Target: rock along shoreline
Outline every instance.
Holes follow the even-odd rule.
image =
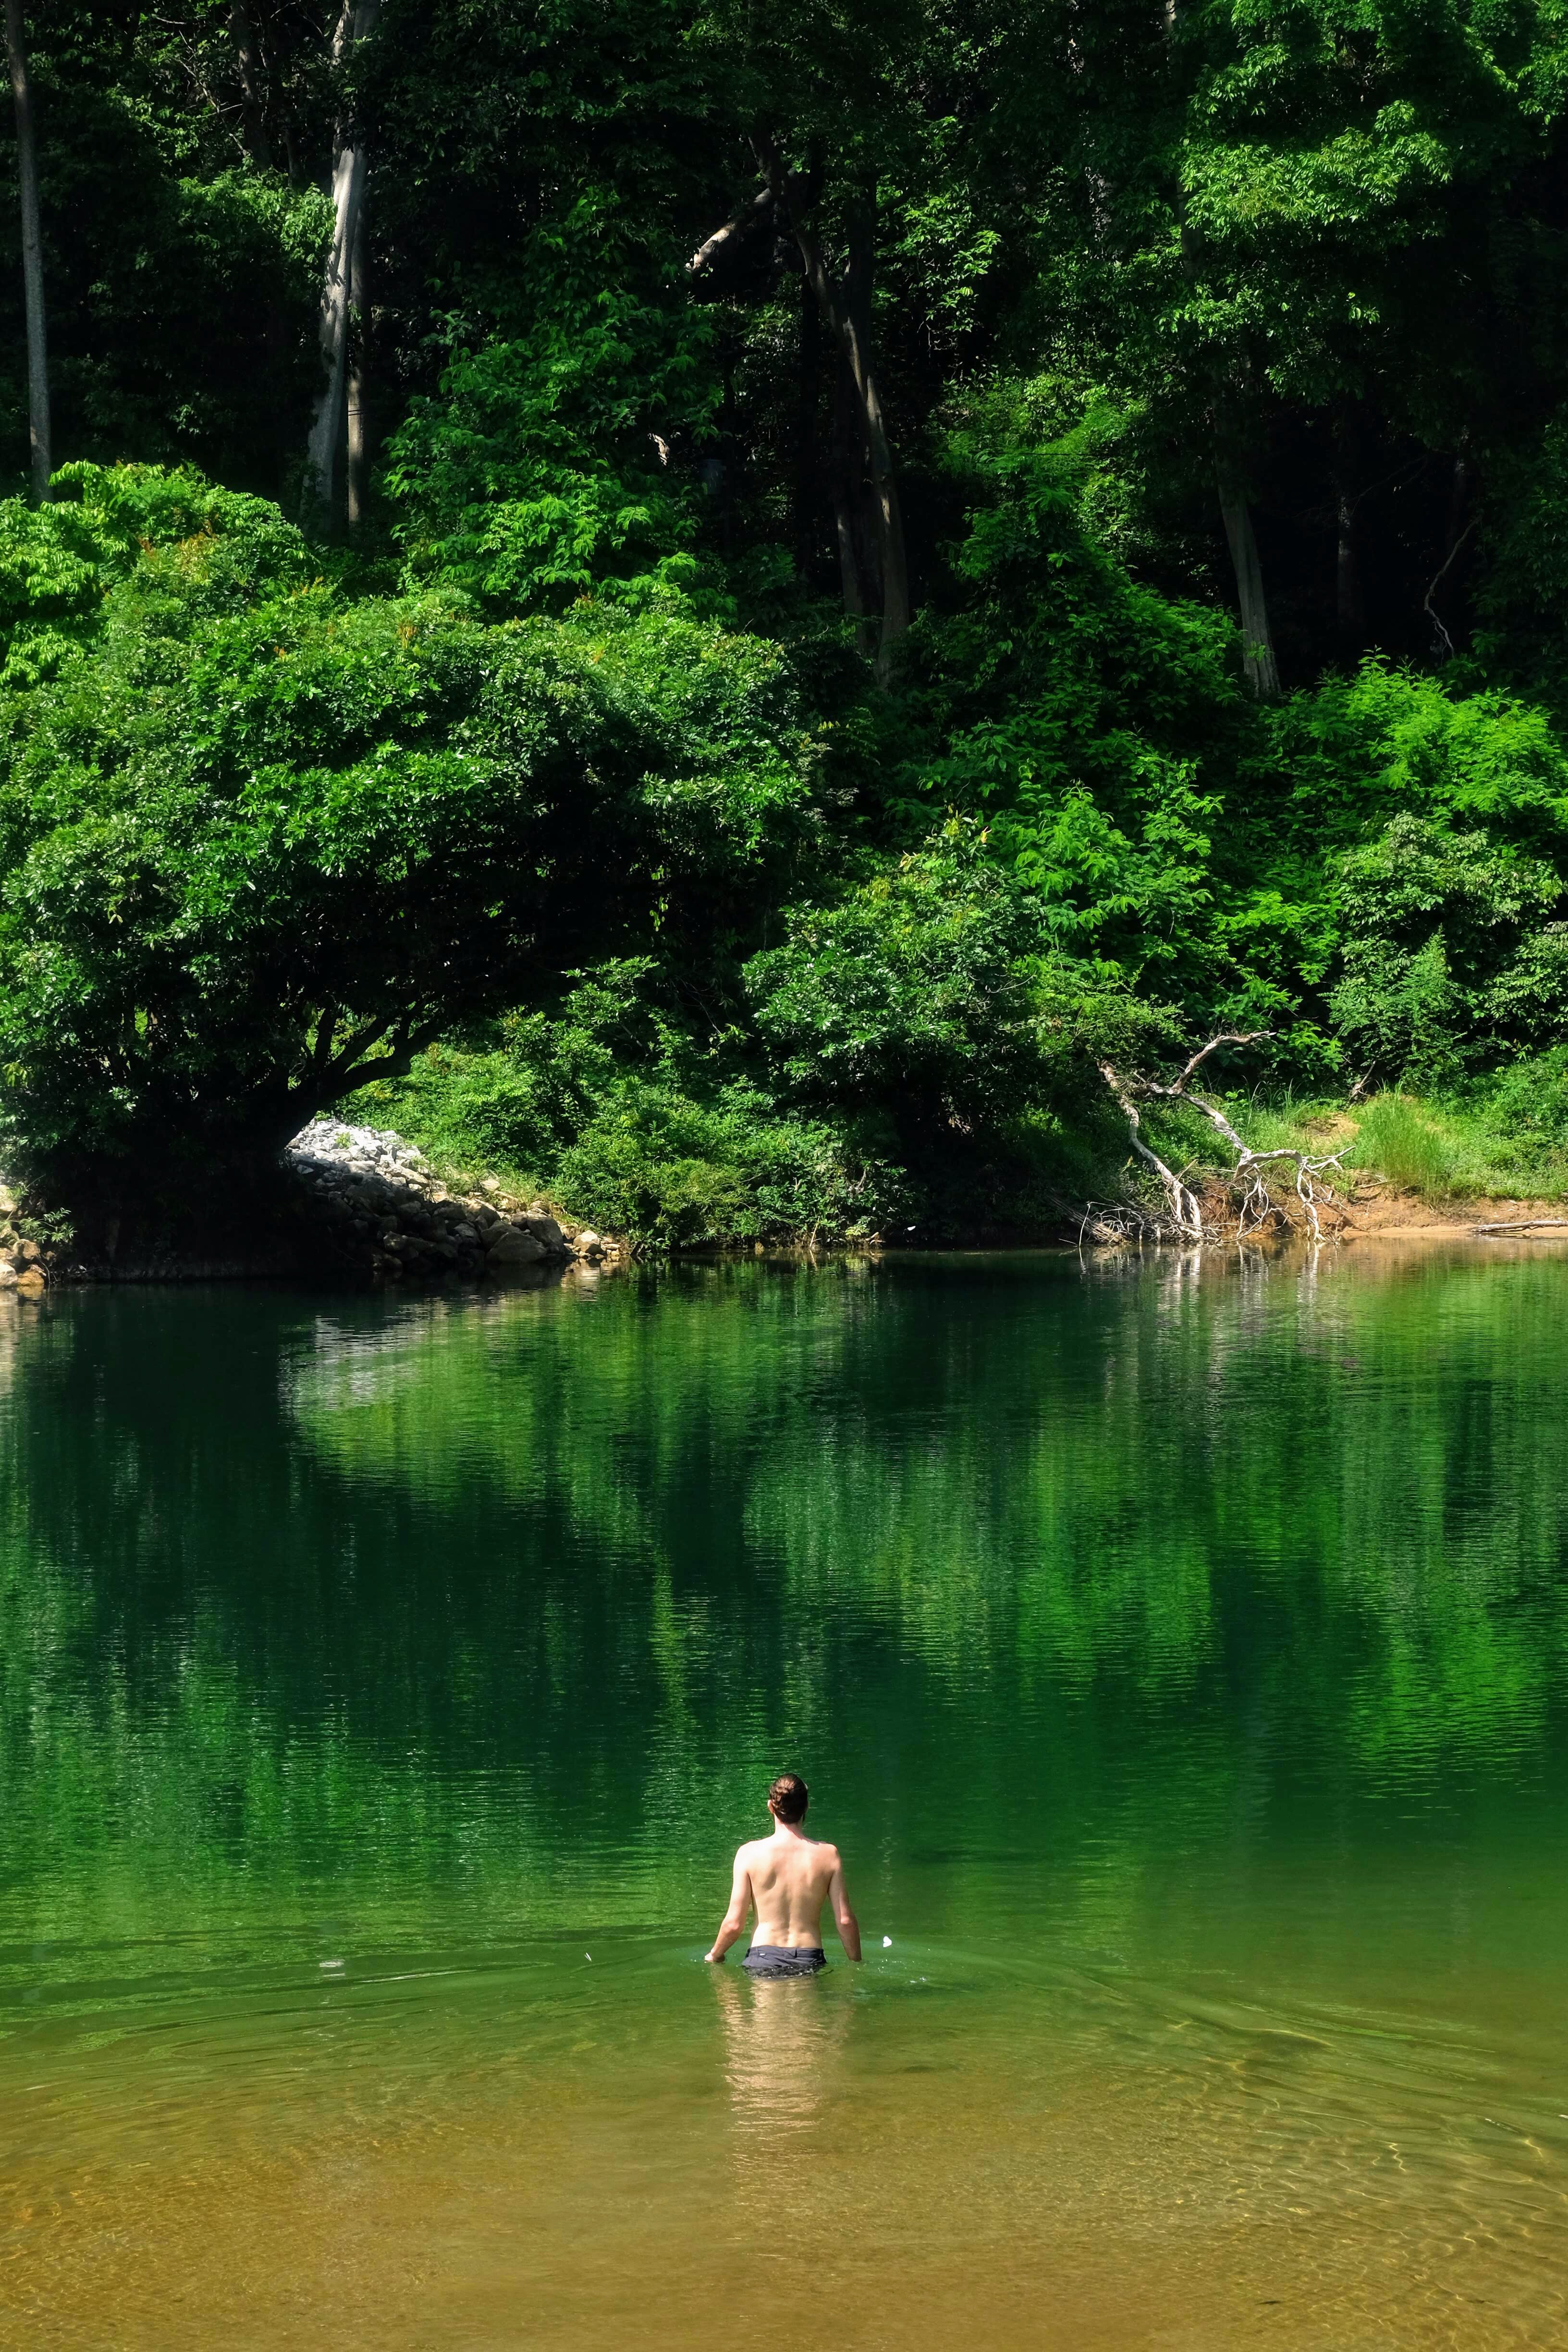
[[[88,1258],[43,1234],[29,1234],[26,1204],[0,1185],[0,1289],[36,1296],[53,1285],[226,1279],[311,1274],[347,1282],[384,1285],[533,1280],[573,1265],[605,1266],[625,1262],[631,1253],[624,1241],[562,1220],[539,1200],[524,1202],[490,1177],[468,1189],[453,1189],[437,1174],[421,1150],[395,1132],[319,1117],[298,1134],[284,1150],[278,1227],[242,1253],[121,1252],[112,1244]]]
[[[493,1178],[486,1178],[469,1192],[453,1192],[433,1172],[423,1152],[392,1130],[379,1130],[319,1117],[287,1147],[285,1161],[320,1221],[321,1233],[348,1267],[383,1282],[458,1277],[510,1280],[534,1267],[616,1261],[626,1255],[623,1243],[588,1228],[564,1223],[539,1200],[524,1204]]]

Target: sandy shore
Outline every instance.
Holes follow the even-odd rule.
[[[1474,1237],[1485,1227],[1496,1232],[1538,1232],[1549,1237],[1553,1228],[1568,1240],[1568,1203],[1549,1201],[1458,1198],[1439,1206],[1412,1194],[1373,1184],[1359,1185],[1333,1205],[1343,1214],[1337,1236],[1343,1240],[1363,1237]]]

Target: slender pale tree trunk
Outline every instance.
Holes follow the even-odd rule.
[[[52,462],[47,335],[36,142],[31,89],[21,0],[5,0],[5,37],[16,128],[27,355],[31,488],[35,504],[47,500]]]
[[[849,229],[849,260],[843,292],[844,349],[859,408],[868,465],[881,592],[880,664],[885,669],[892,645],[908,628],[910,614],[907,556],[892,451],[882,412],[873,356],[872,308],[876,205],[875,189],[868,189],[852,215]]]
[[[1337,404],[1331,421],[1330,467],[1335,510],[1335,625],[1341,652],[1348,656],[1360,653],[1366,635],[1364,594],[1362,574],[1362,537],[1360,513],[1365,494],[1365,438],[1358,406],[1347,398]]]
[[[366,161],[363,140],[341,124],[335,145],[332,187],[334,226],[323,278],[319,335],[324,381],[316,405],[307,449],[308,463],[303,519],[329,536],[338,531],[346,510],[349,360],[353,257],[363,199]],[[351,47],[368,37],[375,19],[378,0],[344,0],[333,36],[332,60],[339,64]]]
[[[764,220],[784,215],[801,253],[806,286],[837,352],[844,381],[837,394],[833,489],[845,610],[860,621],[863,645],[872,610],[867,593],[874,574],[879,583],[876,658],[879,675],[886,677],[893,646],[910,621],[908,562],[895,467],[874,361],[871,301],[876,217],[875,184],[863,185],[848,222],[847,256],[843,276],[831,274],[809,217],[820,190],[819,159],[802,175],[784,172],[772,140],[758,138],[754,144],[764,185],[700,246],[687,267],[695,278],[723,251]],[[875,562],[868,564],[861,555],[856,513],[868,504],[876,539]],[[860,445],[850,462],[842,454],[842,402],[847,397],[854,415],[849,437]]]
[[[1262,569],[1247,500],[1237,468],[1228,461],[1226,433],[1218,421],[1228,404],[1218,367],[1211,369],[1216,419],[1214,446],[1221,515],[1233,565],[1243,637],[1244,671],[1253,693],[1260,699],[1277,698],[1280,689],[1278,666],[1271,640]],[[1182,266],[1190,282],[1196,279],[1193,241],[1185,217],[1185,198],[1177,164],[1175,195]],[[1176,72],[1175,45],[1178,29],[1178,0],[1163,0],[1167,70]]]
[[[860,405],[847,362],[840,353],[837,358],[831,455],[833,503],[843,606],[846,614],[856,621],[858,649],[870,659],[878,651],[880,583],[866,491],[867,463]]]
[[[1244,672],[1254,695],[1260,699],[1277,699],[1280,691],[1279,674],[1270,635],[1263,578],[1249,509],[1245,496],[1221,468],[1218,475],[1220,508],[1237,582],[1243,640]]]
[[[799,326],[795,504],[794,519],[796,574],[805,579],[812,571],[818,499],[817,434],[821,337],[820,315],[813,290],[803,274]]]
[[[352,537],[357,532],[365,512],[367,484],[366,343],[369,316],[365,210],[363,198],[356,214],[354,236],[351,257],[350,303],[350,351],[346,401],[346,492],[348,530]]]
[[[1348,481],[1340,478],[1335,484],[1336,522],[1336,625],[1342,643],[1347,651],[1358,650],[1364,638],[1364,619],[1361,590],[1356,527],[1357,499]]]

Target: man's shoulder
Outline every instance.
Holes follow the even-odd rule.
[[[825,1864],[836,1868],[839,1866],[840,1857],[837,1845],[829,1841],[817,1839],[815,1843],[816,1852],[820,1859]]]

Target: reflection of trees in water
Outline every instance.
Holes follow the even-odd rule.
[[[1158,1749],[1169,1820],[1276,1771],[1279,1727],[1354,1779],[1540,1738],[1565,1652],[1558,1576],[1568,1503],[1557,1349],[1563,1274],[1555,1262],[1411,1259],[1382,1275],[1329,1255],[1235,1272],[1215,1259],[1081,1274],[1072,1261],[802,1270],[712,1268],[605,1285],[591,1302],[553,1292],[335,1307],[248,1291],[70,1297],[15,1325],[13,1384],[0,1406],[0,1790],[17,1868],[45,1871],[62,1840],[135,1837],[215,1876],[341,1853],[369,1867],[500,1871],[528,1853],[564,1906],[616,1862],[643,1916],[677,1909],[755,1811],[756,1784],[787,1754],[839,1757],[839,1800],[868,1837],[902,1804],[942,1817],[944,1842],[1005,1835],[1037,1793],[1104,1850],[1120,1837],[1109,1793]]]

